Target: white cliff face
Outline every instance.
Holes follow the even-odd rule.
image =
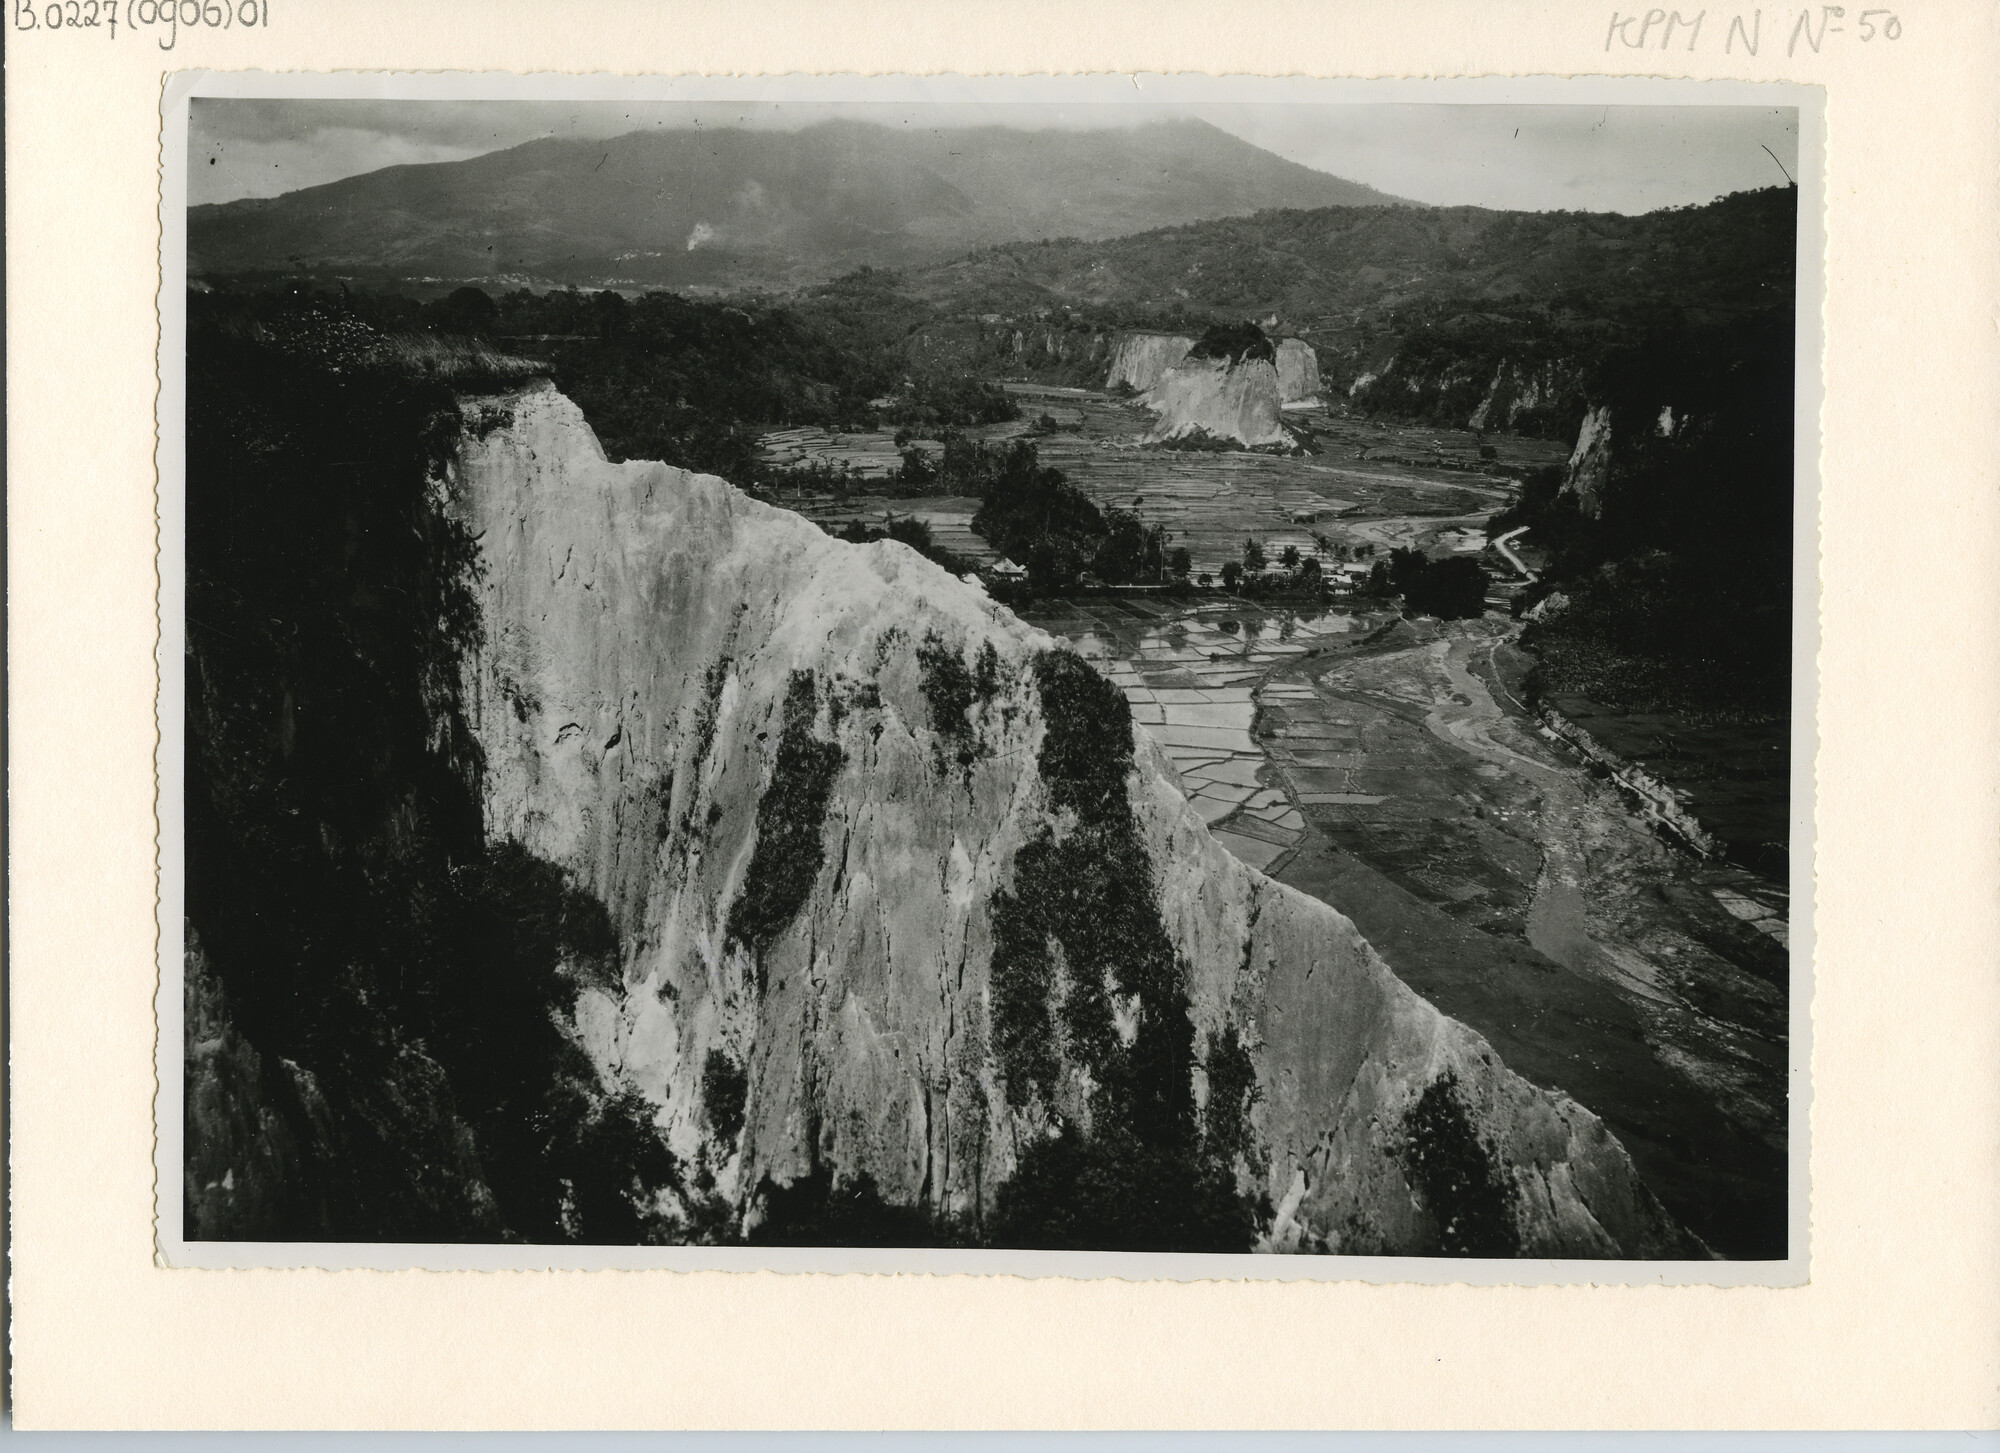
[[[1575,494],[1580,512],[1594,519],[1601,514],[1603,490],[1608,478],[1612,452],[1612,433],[1609,406],[1599,405],[1591,408],[1583,420],[1566,472],[1562,492]]]
[[[1557,405],[1566,394],[1573,394],[1580,384],[1574,366],[1558,361],[1527,364],[1508,359],[1497,366],[1479,405],[1465,423],[1467,428],[1476,429],[1515,429],[1522,414]]]
[[[1194,344],[1194,339],[1183,336],[1142,332],[1129,332],[1118,335],[1112,353],[1106,384],[1106,389],[1114,389],[1123,384],[1140,393],[1153,388],[1167,372],[1180,364]]]
[[[1089,1077],[1068,1071],[1051,1096],[1010,1107],[995,1011],[997,906],[1029,873],[1022,847],[1079,830],[1038,767],[1053,721],[1035,662],[1056,643],[898,543],[851,546],[716,479],[650,463],[609,464],[576,407],[546,384],[495,402],[513,421],[462,443],[453,507],[480,542],[485,643],[465,665],[470,719],[483,751],[486,828],[556,862],[607,905],[624,949],[621,987],[585,993],[573,1026],[607,1083],[640,1091],[683,1158],[710,1147],[721,1191],[741,1204],[764,1176],[785,1184],[818,1165],[872,1177],[886,1199],[964,1218],[985,1209],[1056,1110],[1088,1122]],[[1502,1181],[1524,1255],[1637,1256],[1697,1253],[1639,1183],[1623,1150],[1589,1111],[1513,1076],[1479,1036],[1439,1014],[1398,980],[1344,916],[1247,868],[1213,842],[1152,737],[1133,728],[1128,827],[1152,866],[1143,894],[1181,966],[1198,1055],[1231,1033],[1247,1048],[1257,1087],[1237,1176],[1274,1208],[1261,1233],[1267,1249],[1412,1250],[1435,1238],[1411,1156],[1413,1107],[1447,1084]],[[741,1135],[720,1144],[702,1085],[713,1054],[748,1073]],[[793,878],[772,890],[771,850],[791,842]],[[753,949],[740,927],[759,911],[767,922]],[[1263,362],[1261,386],[1275,416],[1276,371]]]
[[[1204,434],[1250,446],[1290,443],[1290,438],[1281,425],[1281,399],[1277,370],[1271,362],[1263,360],[1189,359],[1170,371],[1141,400],[1160,416],[1146,437],[1152,443]]]
[[[1282,403],[1293,403],[1317,398],[1322,389],[1317,354],[1311,346],[1299,339],[1285,339],[1276,342],[1276,364]]]

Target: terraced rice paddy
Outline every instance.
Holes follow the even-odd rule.
[[[1255,538],[1273,562],[1288,544],[1312,556],[1319,536],[1344,545],[1469,550],[1484,548],[1483,520],[1512,497],[1513,482],[1479,457],[1480,437],[1465,432],[1393,425],[1314,410],[1290,413],[1289,421],[1311,428],[1319,454],[1298,456],[1169,450],[1137,443],[1150,416],[1134,403],[1080,390],[1009,383],[1024,409],[1024,420],[966,431],[987,441],[1032,436],[1042,462],[1059,468],[1102,507],[1134,510],[1147,524],[1167,528],[1173,545],[1189,549],[1195,573],[1218,574],[1224,561],[1240,559],[1244,539]],[[765,458],[782,465],[813,461],[848,466],[862,478],[883,479],[900,461],[891,437],[882,433],[831,434],[817,429],[791,429],[764,435]],[[975,559],[992,558],[965,527],[977,502],[871,497],[799,502],[797,507],[814,518],[842,519],[858,513],[879,522],[885,510],[946,522],[959,542],[939,541]],[[1562,461],[1566,449],[1551,441],[1496,439],[1493,467],[1523,468]],[[1042,413],[1056,420],[1056,433],[1034,432]]]
[[[1058,601],[1025,609],[1023,619],[1067,640],[1126,694],[1136,720],[1158,740],[1175,766],[1192,803],[1221,843],[1250,866],[1265,869],[1296,843],[1305,819],[1273,780],[1267,755],[1250,731],[1258,708],[1254,688],[1274,666],[1317,650],[1329,639],[1344,638],[1364,627],[1368,618],[1339,612],[1291,613],[1262,611],[1235,600],[1199,604],[1119,598]]]

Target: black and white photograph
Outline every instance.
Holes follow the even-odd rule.
[[[1818,124],[1789,87],[1338,85],[1085,78],[546,84],[419,76],[210,78],[169,140],[162,423],[160,1247],[177,1265],[674,1265],[1338,1277],[1539,1280],[1802,1280],[1812,821],[1816,414]]]

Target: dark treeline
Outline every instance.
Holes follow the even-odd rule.
[[[747,488],[770,482],[773,470],[759,459],[759,434],[776,425],[815,425],[840,430],[904,427],[930,431],[1018,418],[1018,409],[1002,391],[943,360],[928,364],[908,342],[935,310],[895,291],[890,275],[866,269],[791,300],[694,301],[667,291],[630,298],[613,291],[517,290],[493,294],[468,286],[427,302],[398,294],[320,293],[314,300],[324,313],[351,317],[391,337],[461,340],[534,361],[584,411],[611,459],[650,459],[724,476]]]
[[[185,811],[189,997],[231,1052],[189,1050],[186,1133],[188,1236],[200,1238],[595,1241],[629,1243],[671,1234],[653,1199],[682,1173],[640,1105],[603,1089],[585,1055],[557,1026],[586,984],[610,982],[620,965],[604,906],[525,848],[484,839],[479,803],[481,756],[458,705],[458,658],[478,637],[472,541],[438,508],[433,483],[464,427],[451,385],[437,378],[441,356],[460,387],[505,381],[479,372],[477,355],[425,355],[391,349],[349,315],[308,306],[255,309],[191,299],[188,342]],[[206,1201],[204,1173],[234,1166],[242,1186],[224,1205]]]
[[[1401,595],[1408,614],[1436,616],[1441,619],[1473,619],[1484,613],[1487,578],[1477,560],[1460,555],[1433,560],[1420,550],[1394,548],[1386,561],[1377,561],[1370,569],[1366,590],[1377,596]]]
[[[1594,515],[1564,485],[1564,471],[1550,468],[1528,477],[1518,504],[1491,520],[1489,533],[1527,524],[1531,540],[1549,553],[1544,581],[1520,600],[1524,607],[1560,590],[1569,607],[1532,627],[1526,638],[1542,657],[1546,685],[1634,708],[1675,707],[1730,714],[1781,715],[1789,706],[1793,509],[1794,342],[1788,315],[1741,325],[1660,332],[1608,354],[1593,384],[1593,398],[1608,410],[1611,465]]]

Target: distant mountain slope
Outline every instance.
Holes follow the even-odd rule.
[[[1793,278],[1796,191],[1774,188],[1728,196],[1708,205],[1641,214],[1500,212],[1477,208],[1395,208],[1338,206],[1224,217],[1111,239],[1004,244],[917,271],[907,280],[910,291],[942,307],[973,312],[1013,311],[1058,305],[1197,316],[1276,312],[1293,324],[1337,327],[1394,317],[1448,302],[1455,313],[1489,304],[1532,303],[1541,314],[1599,323],[1661,306],[1715,316],[1789,305]]]
[[[1788,329],[1795,291],[1796,190],[1774,188],[1642,215],[1496,212],[1473,208],[1336,208],[1270,211],[1105,240],[1000,245],[907,273],[899,286],[938,313],[912,340],[919,356],[984,372],[1101,386],[1112,337],[1133,328],[1192,336],[1210,323],[1253,318],[1312,345],[1324,384],[1364,411],[1437,424],[1574,438],[1597,365],[1615,348],[1699,336],[1722,348],[1748,324]]]
[[[1092,239],[1269,208],[1382,207],[1399,199],[1275,156],[1203,122],[1181,119],[1131,128],[1077,131],[988,128],[912,131],[835,120],[793,132],[739,130],[639,132],[606,141],[545,139],[461,162],[394,167],[273,198],[192,208],[188,214],[190,269],[196,275],[293,270],[464,279],[526,274],[580,282],[622,281],[671,285],[801,281],[824,277],[857,265],[910,265],[997,243],[1062,236]]]

